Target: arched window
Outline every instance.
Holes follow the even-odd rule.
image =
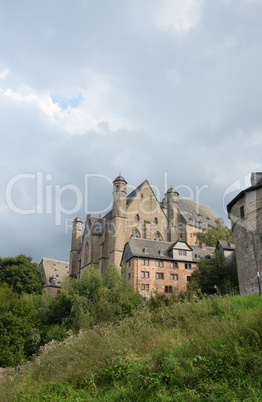
[[[154,224],[157,225],[158,225],[158,220],[156,216],[154,219]]]
[[[88,261],[89,247],[89,246],[88,242],[86,242],[84,250],[84,265],[86,265]]]
[[[136,221],[139,222],[140,221],[140,217],[138,213],[136,216]]]
[[[140,238],[140,234],[138,230],[136,229],[138,228],[133,228],[131,232],[130,238],[131,237],[133,237]]]
[[[163,238],[161,234],[159,233],[161,232],[156,232],[154,235],[154,240],[161,241],[163,241]]]

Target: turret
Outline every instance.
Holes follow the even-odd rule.
[[[166,195],[165,193],[165,198],[167,207],[168,223],[168,239],[169,241],[173,241],[177,240],[178,236],[177,228],[178,224],[178,215],[179,199],[179,195],[177,191],[171,186],[167,191]]]
[[[69,274],[76,275],[77,275],[79,271],[78,262],[78,252],[81,241],[83,224],[82,220],[78,217],[76,217],[73,222],[72,225],[72,233],[71,246],[70,257]]]
[[[126,187],[127,183],[125,179],[119,173],[119,175],[113,182],[113,203],[112,218],[117,217],[125,217],[126,215]]]

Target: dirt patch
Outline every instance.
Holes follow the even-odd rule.
[[[0,385],[4,384],[7,380],[12,378],[16,372],[16,369],[14,368],[0,368]]]

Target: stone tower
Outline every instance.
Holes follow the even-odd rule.
[[[81,241],[82,234],[83,224],[82,220],[78,217],[76,217],[73,222],[72,225],[72,233],[71,246],[70,257],[69,274],[72,275],[77,275],[79,271],[78,262],[78,252]]]
[[[112,217],[110,229],[111,229],[111,236],[110,257],[110,261],[114,261],[117,266],[120,266],[121,259],[124,246],[127,241],[127,231],[126,226],[127,218],[126,195],[126,187],[127,183],[125,179],[119,174],[113,182],[113,200]]]
[[[168,235],[168,241],[172,242],[177,240],[179,235],[178,234],[178,217],[179,199],[179,195],[177,191],[171,186],[165,195],[166,199],[167,211],[168,225],[167,229]]]

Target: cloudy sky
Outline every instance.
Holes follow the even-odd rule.
[[[130,190],[147,178],[161,198],[169,185],[177,187],[180,195],[196,199],[198,194],[200,202],[210,206],[227,222],[224,207],[240,189],[249,185],[250,171],[262,171],[261,155],[262,145],[262,0],[82,0],[8,1],[0,0],[0,104],[1,140],[0,224],[1,236],[0,257],[13,256],[22,253],[29,255],[38,263],[42,257],[68,260],[70,248],[70,220],[78,215],[83,219],[88,212],[97,215],[110,208],[111,192],[111,181],[120,173],[126,178]]]

